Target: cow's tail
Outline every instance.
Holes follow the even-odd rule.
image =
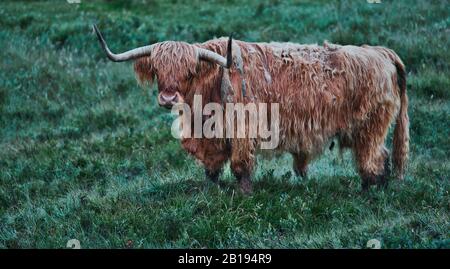
[[[401,60],[396,53],[390,50],[390,56],[394,63],[396,67],[397,71],[397,79],[399,88],[400,100],[400,109],[396,119],[393,141],[393,163],[395,175],[398,179],[403,179],[408,158],[409,146],[409,119],[407,111],[408,107],[408,99],[406,91],[406,74],[405,67]]]

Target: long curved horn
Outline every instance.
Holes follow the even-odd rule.
[[[101,45],[107,56],[111,61],[118,62],[126,61],[136,59],[145,56],[151,55],[154,45],[150,45],[136,48],[119,54],[115,54],[110,51],[105,40],[95,24],[94,23],[93,28],[96,34]],[[204,60],[215,63],[223,67],[228,68],[232,65],[232,54],[231,52],[232,38],[231,34],[228,41],[227,52],[227,58],[224,57],[212,51],[207,50],[202,48],[197,48],[196,47],[199,59]]]
[[[149,56],[151,53],[153,49],[154,45],[150,45],[136,48],[119,54],[115,54],[111,52],[106,43],[102,35],[95,24],[94,23],[93,28],[96,34],[101,45],[107,56],[111,61],[118,62],[126,61],[131,60],[145,56]]]
[[[226,58],[212,51],[201,48],[197,48],[198,57],[203,60],[215,63],[225,68],[230,68],[232,64],[232,35],[230,35],[228,40],[227,49],[227,53]]]

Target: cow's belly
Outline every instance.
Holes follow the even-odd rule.
[[[337,125],[330,123],[326,123],[318,124],[308,118],[303,118],[292,115],[291,117],[280,121],[280,149],[284,151],[297,152],[295,153],[303,152],[315,155],[321,152],[322,150],[336,134],[340,131]]]

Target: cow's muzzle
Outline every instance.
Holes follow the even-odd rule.
[[[178,92],[170,93],[161,92],[158,96],[158,101],[159,105],[164,107],[170,109],[177,103],[181,101],[181,97],[180,97]]]

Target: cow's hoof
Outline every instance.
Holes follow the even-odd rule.
[[[294,171],[297,177],[306,178],[307,176],[307,172],[306,170],[302,170],[294,169]]]
[[[362,186],[361,190],[359,192],[360,195],[365,196],[369,194],[369,187]]]
[[[300,177],[305,178],[307,177],[307,171],[300,171],[299,174]]]
[[[367,175],[362,177],[362,182],[361,186],[362,192],[368,192],[371,186],[376,185],[378,189],[386,189],[388,186],[388,176],[385,174],[381,174],[383,175]]]
[[[361,187],[360,194],[367,194],[369,189],[368,190],[368,186],[362,185]]]
[[[381,175],[377,176],[377,185],[379,189],[385,189],[389,186],[388,185],[391,173],[390,160],[390,159],[388,156],[385,160],[384,165],[384,173]]]
[[[239,183],[239,189],[242,194],[247,195],[251,195],[253,191],[252,184],[251,182],[247,180],[244,180]]]
[[[377,185],[378,189],[387,189],[387,188],[389,184],[388,183],[388,177],[384,175],[381,175],[377,177]]]
[[[213,172],[207,169],[205,169],[205,175],[208,180],[213,183],[217,183],[216,184],[220,181],[219,180],[220,171],[215,171]]]

